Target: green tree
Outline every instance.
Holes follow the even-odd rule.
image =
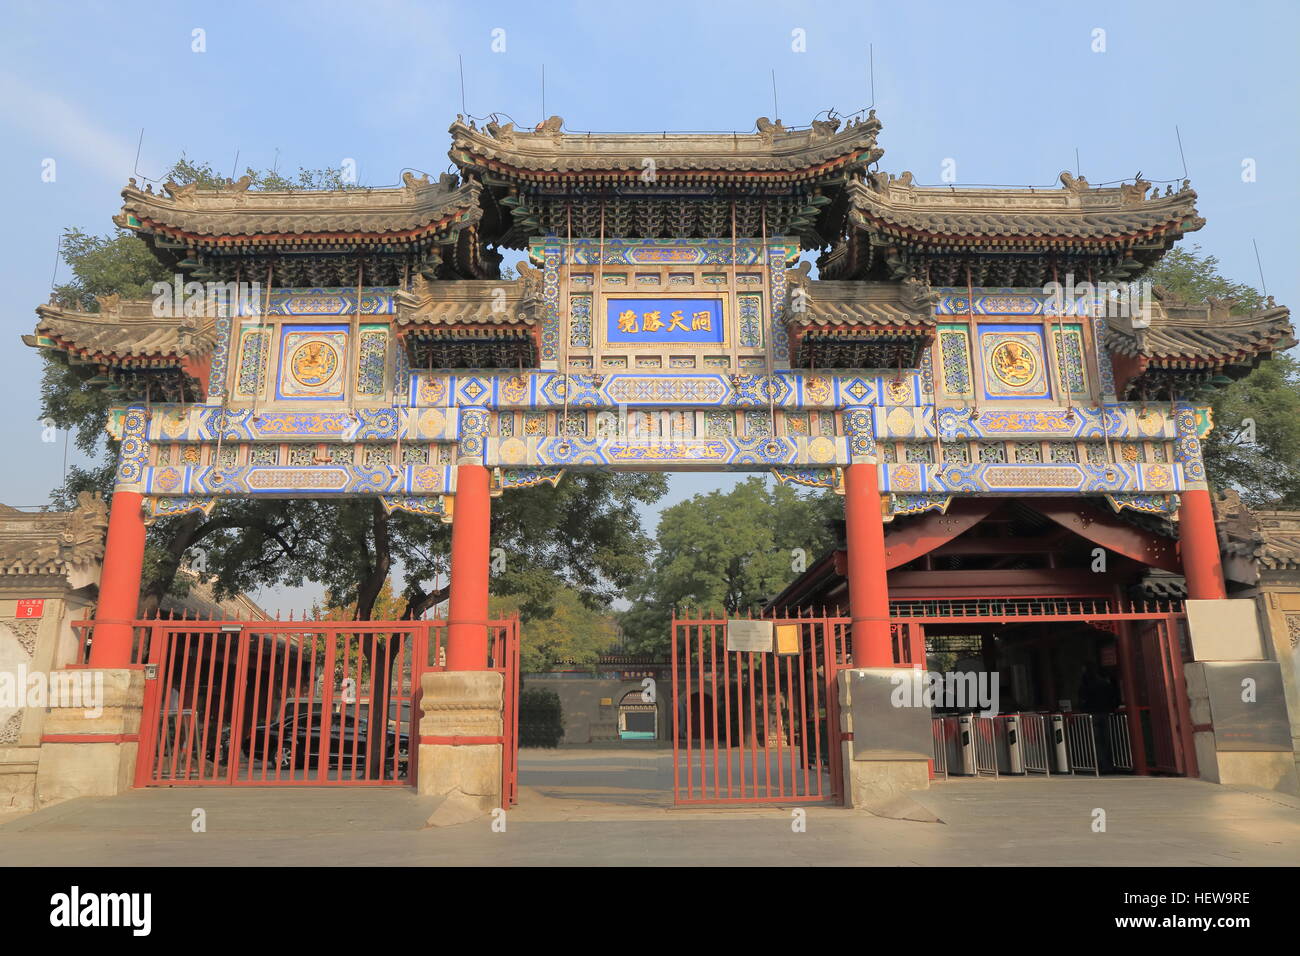
[[[607,611],[594,610],[583,603],[580,594],[570,587],[560,587],[554,594],[549,615],[531,618],[528,628],[523,628],[521,640],[521,672],[526,673],[544,673],[565,662],[566,669],[595,670],[599,657],[616,643],[619,633],[615,617]],[[518,611],[530,601],[526,596],[505,595],[492,599],[491,610],[494,617],[505,617]]]
[[[1279,353],[1236,382],[1208,390],[1198,398],[1212,406],[1214,427],[1202,447],[1210,483],[1217,489],[1236,489],[1248,506],[1270,508],[1300,507],[1300,363],[1292,353]],[[1190,249],[1174,248],[1146,274],[1155,284],[1186,300],[1196,302],[1212,298],[1234,300],[1233,313],[1242,314],[1265,307],[1264,295],[1249,285],[1230,280],[1220,272],[1218,258],[1204,253],[1195,245]]]
[[[716,491],[694,497],[664,510],[659,521],[654,568],[631,593],[632,604],[620,622],[631,646],[642,652],[661,652],[668,644],[671,612],[676,607],[694,607],[731,614],[757,610],[835,543],[830,522],[843,517],[843,500],[833,494],[807,494],[785,484],[772,485],[757,475],[724,492]]]

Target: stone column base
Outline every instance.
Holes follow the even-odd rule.
[[[929,789],[929,760],[909,756],[892,757],[859,752],[855,759],[852,740],[843,743],[846,774],[844,792],[845,806],[859,809],[873,809],[911,791]]]
[[[0,747],[0,814],[35,810],[35,798],[36,778],[40,751],[38,747]]]
[[[417,766],[417,791],[423,795],[443,798],[428,823],[435,826],[452,825],[480,817],[502,806],[502,771],[504,715],[504,675],[493,671],[447,671],[422,674],[420,737]]]
[[[909,689],[919,673],[910,667],[849,668],[839,673],[840,730],[846,737],[842,745],[843,791],[846,806],[872,810],[910,791],[928,789],[931,749],[930,708],[910,697],[894,694],[899,687]]]
[[[69,799],[87,796],[112,796],[130,789],[134,783],[144,690],[144,675],[140,669],[79,669],[60,673],[82,689],[82,699],[78,706],[56,706],[49,709],[44,721],[36,779],[36,805],[38,809]]]

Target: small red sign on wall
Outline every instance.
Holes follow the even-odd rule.
[[[23,599],[17,601],[16,618],[39,618],[43,617],[44,599]]]

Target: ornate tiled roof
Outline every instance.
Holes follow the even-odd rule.
[[[215,345],[215,319],[206,316],[156,317],[150,300],[123,301],[114,295],[99,298],[100,312],[91,313],[75,311],[52,304],[37,307],[38,322],[34,334],[21,336],[26,345],[43,350],[72,366],[88,366],[98,371],[86,384],[102,386],[131,398],[151,398],[155,400],[202,401],[208,364]]]
[[[921,282],[912,279],[896,282],[815,280],[808,279],[811,264],[805,261],[796,269],[787,272],[790,290],[784,314],[790,337],[792,360],[797,367],[820,368],[859,367],[884,368],[915,367],[920,349],[930,342],[936,324],[933,311],[935,297]]]
[[[897,177],[870,171],[847,186],[847,237],[819,259],[820,273],[828,278],[922,278],[934,285],[1041,286],[1059,272],[1062,281],[1069,272],[1094,281],[1130,279],[1154,263],[1180,237],[1205,225],[1195,210],[1196,194],[1185,181],[1181,190],[1161,192],[1145,180],[1113,187],[1090,187],[1086,180],[1061,172],[1061,189],[924,187],[914,184],[908,171]]]
[[[395,293],[397,334],[406,347],[411,368],[488,368],[533,367],[537,363],[542,312],[540,272],[520,263],[520,277],[512,281],[471,280],[439,280],[432,283],[417,277],[412,291]]]
[[[1018,247],[1088,243],[1123,243],[1135,239],[1167,243],[1204,225],[1195,208],[1196,193],[1185,183],[1180,191],[1162,193],[1145,181],[1113,187],[1090,188],[1086,180],[1061,172],[1062,189],[921,187],[913,184],[911,172],[897,177],[873,173],[849,186],[853,222],[861,228],[934,243],[973,241]]]
[[[521,266],[525,273],[513,281],[469,280],[450,280],[431,282],[417,277],[410,292],[399,291],[394,295],[397,306],[396,321],[399,327],[485,328],[512,326],[536,326],[541,318],[541,297],[533,287],[541,282],[536,270]]]
[[[91,582],[86,575],[93,576],[103,556],[108,519],[107,505],[96,493],[84,492],[79,495],[77,508],[67,512],[27,512],[0,505],[0,575],[55,575],[67,577],[71,586],[78,587]]]
[[[228,246],[251,245],[352,245],[359,241],[377,244],[409,242],[478,219],[478,184],[459,185],[456,176],[445,174],[435,183],[407,172],[401,188],[307,191],[251,191],[248,175],[222,189],[201,189],[196,185],[165,184],[167,195],[137,188],[134,179],[122,193],[124,206],[114,222],[123,227],[177,239]]]
[[[1283,350],[1297,344],[1288,309],[1270,302],[1265,308],[1243,315],[1232,314],[1233,299],[1211,299],[1202,303],[1188,303],[1157,287],[1148,319],[1123,316],[1108,318],[1107,346],[1116,353],[1140,358],[1144,367],[1171,369],[1218,369],[1236,365],[1247,371],[1272,352]]]
[[[1249,510],[1242,503],[1239,495],[1231,491],[1217,497],[1216,508],[1221,545],[1225,556],[1241,558],[1251,562],[1261,571],[1300,570],[1300,512],[1273,510]]]
[[[805,261],[796,269],[786,271],[790,289],[790,298],[785,313],[787,323],[793,327],[832,329],[860,328],[898,331],[906,334],[918,331],[928,333],[935,325],[933,310],[936,296],[917,281],[888,282],[815,280],[809,278],[811,264]]]
[[[490,122],[481,128],[459,116],[449,129],[454,141],[449,156],[463,169],[490,171],[525,180],[570,179],[611,180],[638,179],[651,168],[657,181],[689,179],[705,183],[733,178],[812,179],[824,177],[843,167],[864,168],[884,154],[875,143],[881,124],[872,113],[841,128],[840,119],[814,121],[809,128],[796,130],[760,117],[754,133],[564,133],[562,119],[556,115],[532,130],[516,129],[513,123]]]
[[[37,307],[38,322],[34,334],[22,336],[27,345],[64,353],[73,364],[95,364],[108,367],[179,368],[185,360],[210,352],[215,345],[214,319],[206,317],[155,317],[151,300],[123,301],[116,295],[99,298],[100,311],[92,313],[76,311],[51,304]]]

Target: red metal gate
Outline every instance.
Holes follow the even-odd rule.
[[[783,618],[770,620],[774,633],[773,651],[728,650],[726,618],[698,615],[673,619],[672,634],[674,762],[674,799],[677,804],[840,802],[841,755],[836,675],[846,662],[847,618]]]
[[[445,669],[446,621],[328,622],[231,621],[158,619],[136,622],[132,667],[143,668],[146,677],[135,786],[398,786],[415,784],[419,749],[420,687],[422,673]],[[487,667],[504,675],[503,802],[514,806],[517,794],[519,625],[514,619],[486,622],[489,634]],[[84,650],[93,622],[77,622]]]

